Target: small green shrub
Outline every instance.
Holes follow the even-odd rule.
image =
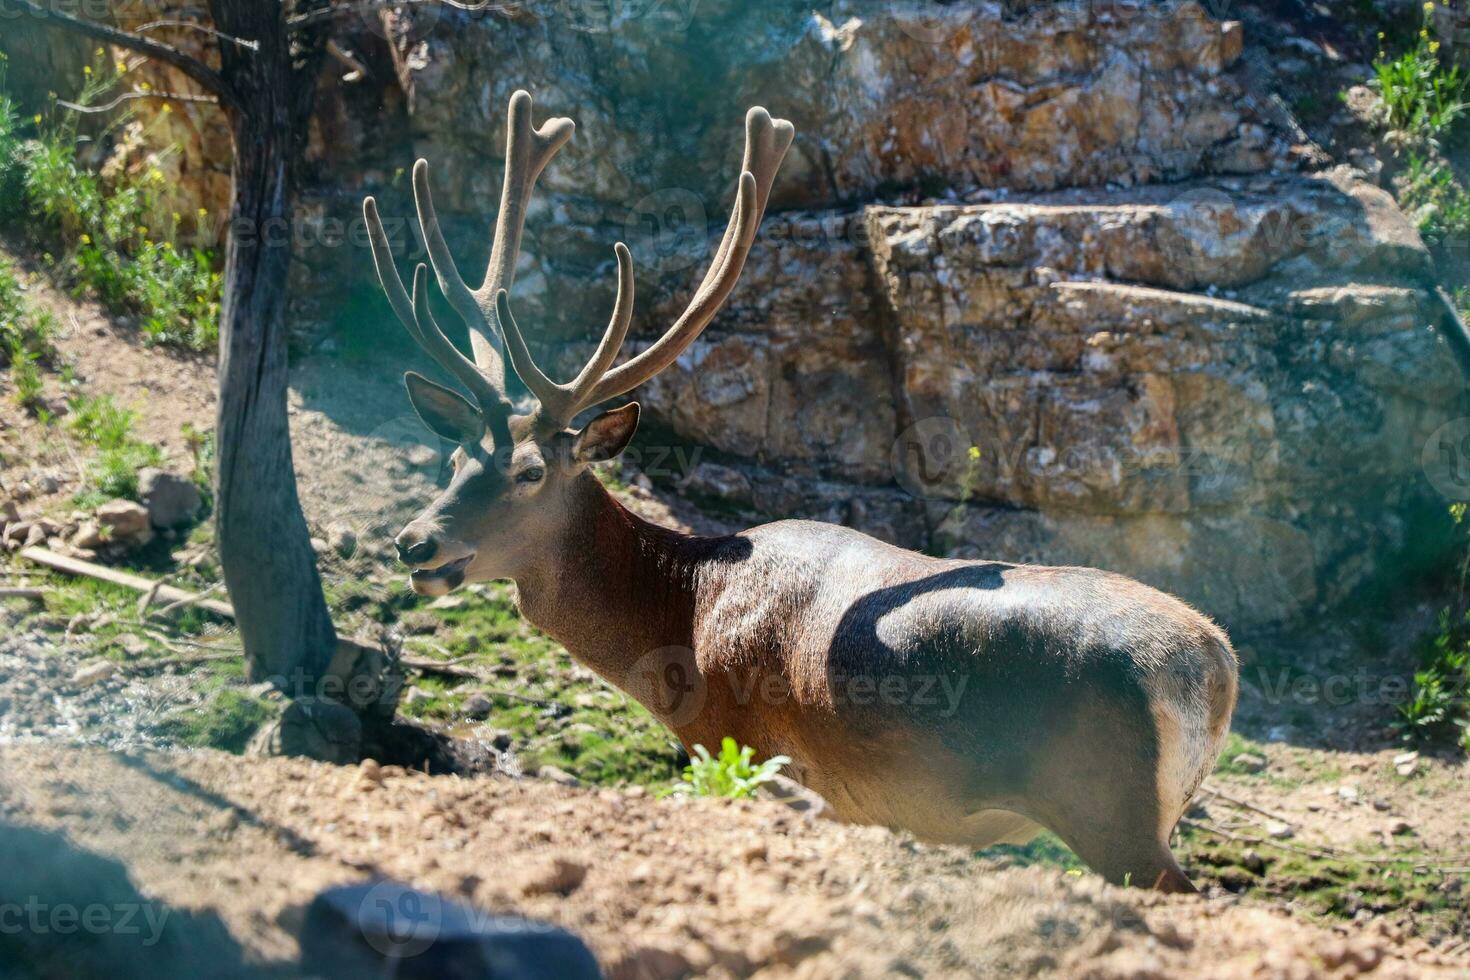
[[[1415,672],[1409,698],[1399,706],[1395,726],[1406,741],[1424,743],[1453,742],[1470,751],[1470,612],[1457,622],[1447,609],[1441,613],[1437,630],[1426,639],[1421,655],[1420,668]]]
[[[1416,220],[1420,233],[1428,244],[1435,246],[1449,239],[1470,236],[1470,194],[1462,187],[1449,167],[1431,160],[1412,151],[1408,156],[1401,186],[1400,203]]]
[[[138,440],[133,434],[134,413],[115,404],[109,396],[82,397],[71,400],[67,428],[94,451],[86,466],[87,487],[76,498],[81,506],[91,506],[116,498],[136,499],[138,494],[138,471],[146,467],[163,465],[163,455],[158,447]]]
[[[752,796],[760,785],[772,781],[791,760],[784,756],[775,756],[758,765],[752,765],[755,750],[749,746],[739,747],[733,738],[724,737],[719,757],[713,757],[703,745],[694,745],[695,757],[685,769],[681,781],[669,789],[666,795],[685,795],[701,797],[745,798]]]
[[[210,252],[178,244],[180,215],[162,216],[159,195],[166,179],[156,166],[140,176],[127,174],[106,180],[78,160],[75,112],[35,117],[36,137],[22,141],[12,102],[0,94],[0,190],[8,180],[17,209],[34,219],[25,229],[42,244],[60,254],[55,263],[60,278],[91,291],[114,313],[136,316],[146,341],[203,351],[217,344],[222,281]],[[116,79],[100,61],[98,70],[89,69],[78,103],[85,104],[114,87]]]
[[[1425,3],[1421,28],[1412,47],[1391,60],[1382,50],[1372,64],[1375,76],[1373,82],[1384,102],[1390,127],[1426,138],[1433,138],[1446,133],[1468,106],[1464,98],[1467,82],[1457,66],[1445,67],[1439,59],[1440,42],[1432,35],[1433,3]]]

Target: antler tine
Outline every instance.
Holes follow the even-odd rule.
[[[369,197],[364,200],[364,215],[379,281],[394,313],[411,337],[443,367],[462,382],[469,390],[483,411],[488,414],[508,414],[509,406],[495,385],[447,339],[427,309],[427,267],[421,264],[417,267],[414,283],[414,295],[411,299],[404,287],[393,259],[390,245],[374,198]]]
[[[536,180],[548,162],[572,135],[576,125],[568,118],[552,118],[536,130],[532,125],[532,99],[525,90],[517,90],[509,102],[505,166],[502,194],[491,253],[484,283],[473,293],[486,322],[495,315],[497,293],[512,286],[527,211]],[[498,355],[495,336],[471,329],[476,362],[485,365]]]
[[[427,160],[419,159],[413,167],[413,192],[420,228],[436,279],[444,296],[470,329],[472,340],[476,333],[492,335],[485,314],[476,301],[474,294],[463,280],[443,235],[429,185],[429,165]],[[497,389],[503,391],[505,383],[503,358],[492,348],[479,366]]]
[[[571,383],[563,385],[551,381],[533,361],[521,331],[510,309],[508,292],[502,288],[497,294],[497,315],[514,370],[541,404],[540,419],[555,428],[567,424],[583,408],[592,403],[592,392],[619,352],[631,323],[634,304],[634,279],[631,255],[625,244],[618,242],[615,246],[618,269],[617,296],[609,323],[593,356]]]
[[[589,405],[631,390],[671,364],[707,326],[735,286],[754,240],[776,173],[794,137],[794,127],[787,120],[774,120],[764,108],[753,107],[746,116],[746,138],[743,166],[731,219],[709,269],[686,310],[661,338],[637,356],[607,372],[586,397]]]

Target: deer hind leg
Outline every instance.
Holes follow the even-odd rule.
[[[1197,891],[1176,862],[1167,842],[1181,811],[1186,787],[1175,787],[1172,782],[1174,762],[1168,745],[1160,743],[1159,734],[1147,714],[1123,707],[1095,705],[1074,729],[1054,741],[1039,762],[1031,809],[1037,819],[1059,836],[1085,863],[1111,883],[1186,893]]]

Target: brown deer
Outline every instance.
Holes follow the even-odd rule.
[[[409,371],[405,380],[415,410],[435,433],[456,444],[450,485],[395,541],[417,593],[439,596],[472,581],[512,579],[522,613],[600,675],[643,703],[687,745],[716,745],[724,735],[793,760],[793,772],[843,819],[907,829],[920,838],[974,847],[1026,839],[1048,827],[1109,881],[1193,892],[1167,846],[1170,832],[1220,750],[1237,696],[1237,661],[1224,632],[1185,603],[1130,579],[1093,569],[937,559],[894,547],[843,526],[781,520],[728,536],[693,536],[655,525],[625,510],[589,468],[620,453],[633,437],[640,413],[636,401],[604,412],[574,431],[567,426],[579,412],[638,386],[674,361],[698,336],[730,294],[752,246],[773,180],[795,130],[757,107],[747,113],[744,160],[730,222],[702,283],[672,328],[644,351],[615,366],[632,315],[635,291],[630,253],[617,244],[618,285],[611,321],[592,358],[572,382],[558,385],[535,364],[507,303],[529,199],[540,171],[572,134],[572,121],[558,118],[533,129],[530,96],[518,91],[510,101],[503,194],[487,274],[479,290],[464,284],[440,232],[422,159],[412,173],[419,221],[439,289],[470,328],[473,362],[448,340],[430,312],[426,265],[418,265],[410,297],[400,280],[373,198],[364,204],[379,279],[400,322],[474,400]],[[505,395],[505,357],[539,403],[518,415]]]

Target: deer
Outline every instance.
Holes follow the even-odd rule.
[[[484,284],[473,290],[462,279],[440,227],[423,158],[412,169],[412,191],[428,263],[418,263],[407,291],[373,197],[363,205],[378,281],[403,328],[467,393],[405,373],[411,406],[431,431],[454,447],[447,486],[394,540],[414,592],[439,597],[475,581],[510,580],[522,616],[565,647],[573,658],[643,705],[689,749],[731,737],[770,756],[788,756],[794,778],[824,799],[837,819],[905,830],[922,840],[981,848],[1000,842],[1025,842],[1047,828],[1109,882],[1195,892],[1169,848],[1170,834],[1220,751],[1237,700],[1238,661],[1225,632],[1185,602],[1127,577],[1095,569],[930,557],[834,524],[785,519],[726,535],[694,535],[661,526],[632,513],[606,489],[593,468],[622,454],[638,429],[640,404],[628,400],[571,429],[578,414],[634,390],[675,361],[700,335],[732,292],[755,240],[777,170],[794,138],[794,127],[757,106],[746,114],[744,153],[729,224],[688,307],[654,343],[618,363],[635,308],[631,251],[616,243],[616,291],[610,320],[590,359],[571,382],[553,382],[535,362],[508,300],[536,178],[575,129],[566,117],[533,126],[531,96],[519,90],[510,98],[502,192]],[[430,308],[430,271],[446,303],[468,326],[471,358],[446,337]],[[532,397],[519,412],[506,389],[507,362]]]

